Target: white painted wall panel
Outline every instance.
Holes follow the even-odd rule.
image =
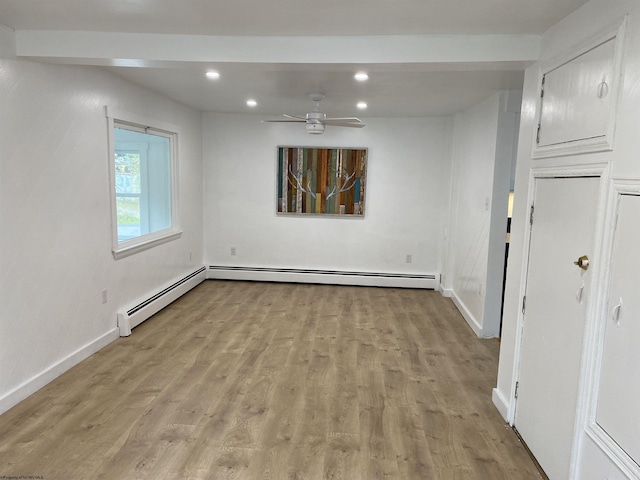
[[[475,107],[455,117],[454,192],[453,206],[456,210],[456,220],[451,225],[450,237],[453,239],[452,278],[452,291],[473,317],[478,327],[482,327],[487,268],[487,257],[491,215],[490,206],[493,181],[493,171],[496,154],[496,140],[498,121],[499,96],[495,95]]]
[[[510,187],[512,157],[518,118],[515,112],[509,112],[509,93],[519,99],[519,92],[505,92],[497,94],[468,110],[455,116],[453,163],[453,182],[444,288],[450,290],[456,304],[478,336],[499,336],[507,215],[508,192]]]
[[[194,270],[202,255],[201,115],[95,68],[52,65],[6,59],[0,61],[0,222],[0,303],[2,307],[0,326],[0,410],[11,405],[2,402],[21,387],[97,340],[115,331],[117,310],[175,278]],[[104,104],[181,126],[179,167],[182,238],[118,261],[112,258],[107,149],[107,131]],[[108,290],[108,303],[102,304],[102,289]]]
[[[523,266],[527,259],[528,249],[525,245],[528,240],[529,206],[529,180],[531,161],[537,123],[536,104],[539,97],[538,84],[538,70],[532,67],[525,71],[518,143],[514,188],[514,203],[511,227],[509,257],[506,278],[503,319],[500,348],[500,359],[498,373],[498,380],[494,399],[507,400],[507,404],[498,406],[501,410],[507,412],[507,420],[512,421],[515,412],[513,398],[515,383],[514,371],[517,367],[515,360],[518,337],[517,329],[526,282],[526,271]]]
[[[449,118],[366,119],[366,127],[360,130],[330,127],[320,136],[309,136],[299,124],[263,124],[259,116],[245,115],[204,114],[205,228],[205,257],[207,264],[220,265],[318,269],[396,273],[439,273],[442,248],[442,233],[448,206],[450,165],[448,154],[450,123]],[[278,145],[368,147],[367,188],[364,218],[341,218],[276,216],[276,149]],[[405,263],[406,254],[412,255],[413,263]],[[229,255],[231,246],[236,247],[236,256]]]

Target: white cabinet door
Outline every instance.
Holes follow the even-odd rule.
[[[529,253],[525,310],[516,409],[515,426],[529,448],[551,480],[566,480],[569,476],[585,323],[585,301],[589,293],[581,289],[588,284],[589,270],[583,270],[573,263],[585,254],[593,261],[594,230],[600,179],[596,177],[574,178],[536,178],[533,220]]]
[[[607,135],[610,121],[610,114],[613,103],[612,90],[614,83],[616,37],[607,41],[549,72],[544,75],[544,92],[541,104],[540,127],[537,146],[548,146],[588,139],[603,138]]]
[[[619,195],[617,227],[615,233],[612,260],[612,268],[604,344],[596,418],[597,422],[607,433],[636,463],[640,464],[640,256],[640,196],[628,195]]]

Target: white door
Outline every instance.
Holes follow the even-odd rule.
[[[640,396],[640,301],[638,279],[640,268],[640,253],[638,249],[640,242],[640,195],[620,195],[617,214],[617,224],[612,259],[612,268],[606,325],[596,418],[597,422],[636,463],[640,464],[640,411],[638,407]]]
[[[551,480],[566,480],[569,475],[585,322],[586,287],[590,273],[589,269],[584,270],[574,263],[583,255],[593,259],[594,230],[599,186],[599,177],[576,177],[572,178],[540,178],[536,179],[533,219],[530,244],[523,331],[517,393],[515,427]]]

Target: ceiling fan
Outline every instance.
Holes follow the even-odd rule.
[[[279,119],[263,120],[263,122],[276,122],[305,123],[306,132],[310,134],[322,134],[325,129],[325,125],[356,128],[361,128],[365,126],[360,119],[353,117],[333,118],[329,117],[325,114],[320,112],[319,107],[319,103],[326,96],[321,93],[313,93],[308,96],[316,104],[311,112],[307,113],[304,117],[284,114],[285,119]]]

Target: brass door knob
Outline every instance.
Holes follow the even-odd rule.
[[[574,262],[575,265],[580,266],[578,267],[584,270],[587,270],[589,266],[589,259],[586,255],[582,255],[584,256],[579,257],[577,261]]]

